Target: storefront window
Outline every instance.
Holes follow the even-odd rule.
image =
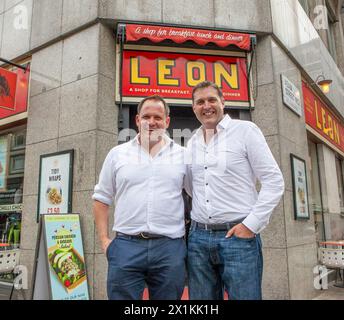
[[[23,191],[24,168],[25,158],[26,127],[21,127],[11,131],[0,133],[0,241],[3,245],[7,245],[11,247],[19,247],[20,239]]]
[[[342,160],[337,157],[336,158],[336,168],[338,185],[339,197],[340,203],[340,207],[341,213],[344,213],[344,194],[343,183],[343,179]]]
[[[309,154],[311,162],[311,168],[310,166],[311,176],[311,187],[310,185],[311,195],[310,199],[311,205],[311,209],[314,215],[315,226],[316,232],[317,241],[321,241],[325,240],[322,203],[321,196],[321,184],[319,171],[317,151],[317,144],[309,140],[308,142],[309,150]]]

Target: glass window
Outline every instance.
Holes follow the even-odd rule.
[[[0,133],[0,242],[3,243],[8,244],[14,247],[18,247],[20,242],[21,216],[22,212],[24,171],[25,157],[26,127],[20,127],[6,132]]]
[[[308,0],[299,0],[299,2],[308,16],[309,16],[309,11]]]
[[[335,19],[329,14],[328,15],[328,27],[326,30],[327,33],[328,49],[330,53],[334,60],[335,61],[337,61],[336,48],[334,32],[335,34]],[[327,11],[329,12],[329,10]]]
[[[316,237],[319,242],[325,240],[324,226],[322,206],[321,191],[321,185],[319,169],[318,162],[317,148],[317,144],[309,140],[308,143],[310,160],[311,160],[310,172],[311,172],[310,196],[309,198],[311,206],[311,209],[314,215],[315,227],[316,233]]]
[[[343,179],[343,164],[342,160],[337,157],[336,158],[336,169],[337,175],[338,187],[340,203],[341,212],[343,213],[344,211],[344,198]]]

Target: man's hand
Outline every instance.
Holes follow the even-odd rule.
[[[106,254],[107,249],[110,244],[113,241],[109,238],[104,238],[101,242],[101,246],[104,254]]]
[[[97,231],[100,241],[101,247],[104,253],[105,254],[106,254],[106,250],[108,247],[111,241],[108,236],[108,216],[109,206],[99,201],[95,200],[93,203],[93,213],[95,218],[95,222]]]
[[[253,238],[255,235],[251,230],[247,228],[244,224],[241,223],[231,228],[226,235],[226,238],[230,238],[233,235],[240,238]]]

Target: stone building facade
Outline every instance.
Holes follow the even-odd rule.
[[[257,46],[252,71],[255,101],[251,119],[261,128],[285,178],[286,188],[284,196],[273,214],[269,225],[262,233],[264,256],[263,294],[265,299],[311,299],[317,294],[313,282],[314,278],[313,269],[317,264],[317,241],[324,239],[344,239],[343,198],[343,182],[340,183],[344,152],[307,125],[304,110],[302,83],[306,83],[310,89],[338,119],[340,125],[344,126],[344,76],[343,0],[311,0],[307,1],[287,0],[178,0],[172,1],[157,0],[0,0],[0,57],[20,64],[30,62],[30,82],[27,114],[21,119],[0,120],[0,135],[19,130],[26,131],[23,201],[21,216],[21,263],[29,269],[29,290],[25,291],[25,297],[30,299],[38,226],[36,221],[38,196],[39,162],[41,155],[74,148],[72,212],[80,213],[91,299],[106,299],[107,260],[100,248],[92,214],[92,192],[107,152],[118,143],[118,120],[119,108],[115,98],[116,82],[116,35],[118,23],[144,23],[216,30],[249,32],[257,35]],[[293,190],[290,154],[294,154],[306,161],[309,194],[310,220],[296,220],[294,216]],[[301,116],[296,114],[283,104],[281,75],[286,76],[299,91],[302,104]],[[315,83],[320,74],[333,81],[330,92],[325,95]],[[323,13],[324,8],[328,9],[329,25],[317,30],[315,26]],[[239,109],[237,117],[248,120],[248,112]],[[130,111],[124,114],[124,126],[130,125]]]

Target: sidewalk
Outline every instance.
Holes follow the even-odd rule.
[[[332,285],[326,290],[321,290],[319,295],[315,298],[312,300],[344,300],[344,288],[339,288]],[[8,300],[10,295],[11,290],[11,286],[6,284],[1,283],[3,284],[0,284],[0,300]],[[16,292],[14,292],[13,299],[17,299]],[[185,295],[183,300],[187,300],[187,298]],[[147,299],[147,295],[143,298]]]
[[[12,287],[12,285],[13,284],[2,281],[1,283],[0,281],[0,300],[9,300],[10,295]]]
[[[344,300],[344,288],[341,288],[335,287],[332,285],[330,285],[328,289],[320,291],[321,293],[315,298],[312,300]]]

